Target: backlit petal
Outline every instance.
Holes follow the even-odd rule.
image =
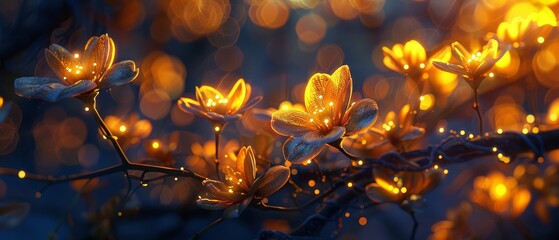
[[[196,87],[196,95],[197,99],[201,105],[208,109],[208,106],[207,106],[209,99],[212,99],[212,101],[217,101],[217,99],[222,99],[224,98],[222,94],[219,91],[212,87],[204,85],[200,87]]]
[[[249,146],[247,147],[242,147],[237,156],[237,161],[236,163],[237,171],[239,171],[243,179],[242,183],[247,190],[254,181],[256,176],[256,163],[254,155],[252,148]]]
[[[358,134],[366,131],[374,124],[378,116],[378,108],[377,104],[374,100],[370,99],[362,99],[351,106],[346,113],[344,126],[346,131],[345,134],[347,136]]]
[[[468,62],[467,62],[471,57],[471,56],[470,52],[463,47],[459,42],[455,42],[451,44],[451,48],[454,58],[459,61],[461,66],[468,66]]]
[[[399,200],[398,195],[394,194],[391,192],[389,192],[380,186],[376,183],[372,183],[366,186],[366,193],[369,198],[375,202],[382,202],[380,203],[389,202],[398,202]]]
[[[408,60],[408,64],[411,66],[418,67],[422,62],[423,64],[426,60],[426,52],[422,45],[417,41],[415,40],[411,40],[406,43],[404,47],[404,55]]]
[[[45,58],[48,64],[55,75],[60,79],[64,79],[64,77],[68,72],[66,68],[71,64],[71,60],[72,56],[67,50],[60,46],[55,44],[52,44],[49,49],[45,49]],[[66,85],[73,84],[73,82],[68,82],[64,81],[59,83],[61,83]]]
[[[207,192],[213,197],[210,198],[226,201],[233,202],[240,201],[244,196],[241,192],[237,191],[230,192],[229,187],[222,182],[214,180],[208,179],[207,179],[202,182],[202,184]]]
[[[400,59],[397,58],[391,49],[387,47],[383,47],[382,50],[384,55],[383,62],[386,67],[396,72],[403,72],[402,65]]]
[[[289,136],[300,136],[310,131],[314,130],[314,125],[309,121],[312,117],[311,115],[305,112],[297,110],[288,109],[286,110],[279,110],[273,113],[272,116],[271,126],[273,130],[282,135]]]
[[[411,141],[417,139],[421,137],[425,134],[425,129],[417,127],[413,127],[413,126],[407,130],[401,138],[402,141]]]
[[[66,98],[78,95],[89,91],[95,88],[97,85],[91,81],[85,80],[78,81],[73,85],[68,86],[60,83],[60,81],[52,78],[30,77],[23,77],[21,78],[17,78],[14,82],[14,86],[16,94],[23,97],[33,98],[37,98],[53,102]]]
[[[299,164],[311,159],[315,158],[321,151],[325,144],[317,143],[319,144],[313,143],[308,143],[303,141],[301,137],[292,138],[292,137],[285,142],[283,146],[283,154],[285,159],[292,162],[294,164]]]
[[[331,130],[327,132],[315,131],[311,131],[307,133],[302,136],[303,140],[304,141],[308,143],[320,144],[324,144],[332,142],[342,137],[345,133],[345,127],[336,126],[331,129]]]
[[[246,89],[246,85],[244,79],[239,79],[229,93],[227,97],[228,100],[227,105],[227,113],[236,113],[243,105],[245,101],[247,91]]]
[[[459,75],[463,76],[467,76],[469,75],[467,71],[461,66],[459,65],[441,62],[435,61],[432,62],[434,66],[441,70]]]
[[[116,86],[128,83],[135,79],[139,75],[139,70],[140,69],[136,68],[134,61],[127,60],[123,61],[117,63],[113,65],[107,70],[102,79],[100,83],[101,87],[109,87],[111,84]]]
[[[259,178],[259,187],[255,194],[255,196],[259,198],[263,198],[268,196],[274,193],[283,187],[287,182],[290,176],[290,168],[283,166],[274,166],[269,169],[264,175]]]

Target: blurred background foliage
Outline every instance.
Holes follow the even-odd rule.
[[[194,86],[208,85],[227,90],[241,77],[251,84],[253,96],[265,96],[258,107],[278,109],[302,102],[307,79],[315,72],[331,73],[342,64],[350,65],[354,86],[354,99],[371,98],[379,103],[379,129],[388,111],[398,112],[405,103],[415,104],[421,98],[415,125],[426,129],[426,136],[416,147],[436,143],[448,135],[449,130],[463,131],[466,136],[477,128],[475,114],[469,109],[472,96],[470,87],[454,75],[431,69],[424,93],[419,92],[417,83],[384,66],[382,48],[416,39],[430,56],[443,56],[451,42],[459,41],[469,48],[478,48],[497,33],[501,23],[535,14],[542,23],[557,23],[559,4],[556,0],[449,0],[323,0],[161,0],[102,0],[82,1],[60,0],[0,1],[0,106],[11,101],[13,105],[5,121],[0,124],[0,166],[53,176],[91,170],[114,164],[116,157],[110,145],[97,133],[94,121],[78,100],[69,99],[54,104],[15,97],[12,81],[19,76],[52,76],[44,57],[44,49],[53,42],[77,51],[91,36],[109,33],[117,45],[116,60],[133,59],[140,69],[140,75],[133,83],[101,92],[99,99],[101,113],[131,159],[167,166],[186,167],[202,175],[212,174],[214,149],[210,124],[178,109],[176,102],[180,96],[194,97]],[[17,226],[1,230],[6,239],[41,239],[56,230],[60,239],[117,237],[125,239],[185,238],[218,217],[219,213],[202,211],[193,204],[201,188],[189,179],[169,179],[139,188],[125,206],[119,206],[119,197],[126,188],[125,178],[118,174],[90,181],[78,196],[84,182],[57,185],[42,192],[43,183],[0,177],[0,202],[26,202],[32,207],[28,216]],[[553,226],[559,221],[556,206],[557,189],[538,184],[526,212],[503,205],[509,198],[526,193],[515,180],[523,176],[512,166],[493,160],[449,166],[447,179],[437,188],[425,196],[426,202],[417,214],[420,224],[418,239],[447,235],[451,226],[463,227],[465,238],[520,238],[526,228],[534,238],[548,239],[559,234]],[[507,53],[494,69],[495,77],[480,86],[482,108],[488,131],[510,130],[528,132],[554,128],[559,124],[559,39],[556,32],[549,30],[544,39],[525,43],[536,47],[516,48]],[[368,198],[358,199],[341,219],[342,228],[338,236],[343,239],[407,238],[411,232],[411,218],[391,204],[367,209]],[[220,152],[227,154],[236,151],[242,146],[251,144],[259,158],[282,164],[280,139],[255,117],[249,115],[225,130]],[[290,231],[314,211],[310,209],[301,214],[249,210],[237,220],[227,221],[204,236],[252,239],[260,229]],[[293,179],[299,186],[288,185],[282,190],[287,197],[271,198],[270,202],[287,205],[292,203],[290,197],[308,199],[326,188],[326,182],[312,174],[310,165],[291,169]],[[330,151],[321,155],[322,168],[327,169],[346,164]],[[485,194],[492,185],[484,182],[507,181],[505,192],[499,191],[497,203]],[[559,151],[548,153],[549,166],[559,163]],[[553,178],[554,174],[535,169],[532,176]],[[480,207],[460,203],[469,198]],[[534,200],[540,195],[548,197],[541,201]],[[504,201],[500,194],[511,194]],[[334,230],[338,222],[329,224]]]

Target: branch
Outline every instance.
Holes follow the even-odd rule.
[[[379,165],[397,168],[393,170],[400,170],[409,168],[393,164],[395,159],[415,162],[429,160],[430,165],[423,165],[415,170],[425,169],[431,166],[434,158],[438,159],[437,155],[446,156],[438,162],[442,164],[448,164],[462,162],[498,154],[492,150],[494,146],[503,154],[513,157],[522,153],[533,152],[536,158],[542,157],[545,152],[559,148],[559,130],[541,131],[536,134],[523,134],[515,132],[509,132],[471,139],[455,136],[449,137],[437,145],[418,150],[398,154],[394,153],[386,154],[378,158],[360,158],[347,153],[342,147],[338,148],[344,155],[353,160],[364,160],[365,164],[354,172],[345,178],[346,182],[353,182],[353,187],[342,188],[338,191],[333,191],[331,197],[326,199],[326,203],[317,213],[310,216],[290,234],[285,234],[273,231],[261,231],[258,239],[306,239],[306,237],[319,237],[321,231],[328,222],[335,220],[336,216],[349,208],[352,202],[363,194],[364,187],[373,181],[372,169]],[[385,161],[391,164],[384,164]]]

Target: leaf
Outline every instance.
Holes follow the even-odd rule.
[[[9,204],[4,204],[0,206],[0,228],[12,228],[18,225],[27,215],[30,209],[30,204],[26,203],[7,203]]]

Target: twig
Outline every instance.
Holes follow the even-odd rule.
[[[474,98],[473,107],[477,114],[479,123],[479,136],[483,136],[483,119],[480,110],[478,98],[478,94],[477,89],[474,89]]]

